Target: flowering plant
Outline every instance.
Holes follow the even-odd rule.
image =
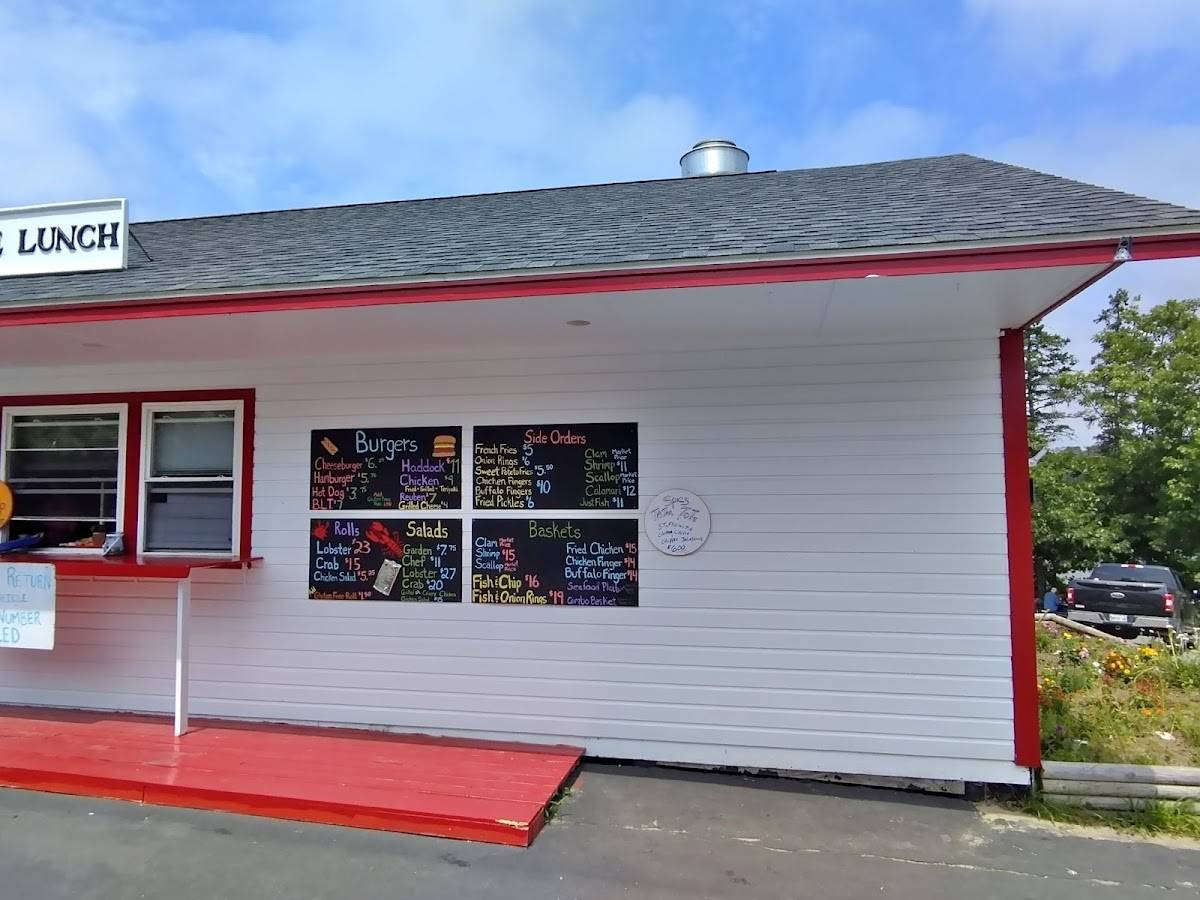
[[[1110,676],[1128,678],[1132,677],[1133,673],[1132,663],[1126,655],[1118,650],[1111,650],[1105,655],[1102,665],[1105,672]]]

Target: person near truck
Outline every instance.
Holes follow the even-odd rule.
[[[1044,611],[1048,613],[1057,613],[1059,609],[1059,596],[1056,587],[1051,586],[1044,596],[1042,603]]]

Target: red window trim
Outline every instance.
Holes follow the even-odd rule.
[[[124,490],[122,523],[125,534],[134,538],[139,534],[139,500],[142,447],[142,413],[145,404],[223,401],[242,401],[242,451],[240,508],[238,512],[239,558],[248,559],[251,554],[254,439],[255,425],[255,389],[242,389],[184,390],[148,392],[105,392],[69,394],[0,396],[0,429],[4,420],[4,409],[11,406],[53,406],[123,404],[127,406],[125,445]],[[127,543],[127,554],[136,555],[134,543]],[[7,439],[1,433],[0,440]]]
[[[1027,426],[1024,330],[1004,331],[999,340],[1002,433],[1010,604],[1010,625],[1014,719],[1014,760],[1017,765],[1035,769],[1041,765],[1034,608],[1035,598],[1033,555],[1034,549]]]

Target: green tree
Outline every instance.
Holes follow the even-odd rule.
[[[1097,451],[1104,464],[1107,486],[1099,513],[1107,526],[1117,529],[1133,557],[1182,569],[1194,577],[1200,573],[1200,449],[1195,445],[1200,429],[1200,300],[1170,300],[1143,313],[1138,306],[1139,299],[1122,290],[1115,293],[1096,322],[1102,327],[1095,338],[1099,348],[1090,371],[1082,377],[1082,402],[1086,418],[1098,428]]]
[[[1039,323],[1025,329],[1025,357],[1029,443],[1031,451],[1035,452],[1052,445],[1069,435],[1072,429],[1066,421],[1070,406],[1077,396],[1078,384],[1075,371],[1078,360],[1068,351],[1069,343],[1067,338],[1049,331]]]
[[[1025,329],[1025,346],[1028,436],[1030,452],[1048,451],[1032,470],[1036,582],[1039,594],[1066,572],[1091,566],[1100,550],[1110,545],[1112,537],[1099,526],[1095,511],[1099,503],[1099,469],[1094,458],[1074,449],[1049,450],[1072,433],[1067,417],[1073,402],[1077,401],[1079,386],[1076,358],[1069,352],[1069,341],[1038,324]]]
[[[1035,498],[1033,514],[1035,566],[1039,592],[1051,583],[1062,587],[1060,577],[1070,572],[1090,570],[1098,561],[1126,558],[1130,551],[1121,531],[1109,523],[1107,506],[1108,470],[1107,461],[1096,451],[1066,448],[1048,452],[1031,471]]]
[[[1136,430],[1135,385],[1125,374],[1105,365],[1128,356],[1129,345],[1138,343],[1140,327],[1139,297],[1131,297],[1123,287],[1109,296],[1108,304],[1095,320],[1102,328],[1093,338],[1101,350],[1092,360],[1093,367],[1102,367],[1098,378],[1086,378],[1083,383],[1089,402],[1087,419],[1099,430],[1097,443],[1101,448],[1113,449]]]

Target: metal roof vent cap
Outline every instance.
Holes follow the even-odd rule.
[[[698,142],[680,158],[681,173],[683,177],[741,174],[746,174],[750,155],[731,141],[723,139],[707,139]]]

